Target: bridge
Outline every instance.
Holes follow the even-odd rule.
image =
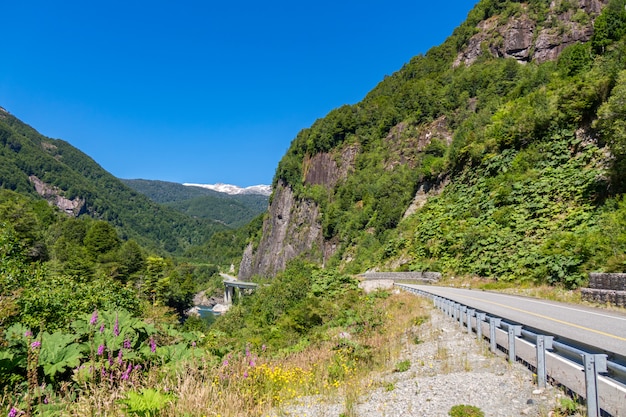
[[[228,306],[232,305],[233,298],[235,295],[235,289],[238,289],[237,295],[239,298],[244,290],[255,290],[258,286],[258,284],[244,281],[240,281],[235,277],[222,273],[219,275],[221,275],[224,280],[224,304]]]

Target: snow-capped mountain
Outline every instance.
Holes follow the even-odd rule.
[[[271,185],[258,185],[246,187],[244,188],[234,185],[220,183],[214,184],[205,184],[183,183],[184,186],[190,186],[203,188],[210,189],[215,191],[232,195],[243,194],[258,194],[268,196],[271,194]]]

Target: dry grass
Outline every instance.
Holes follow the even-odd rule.
[[[281,406],[305,396],[339,399],[343,404],[346,416],[354,415],[355,404],[360,395],[375,383],[367,376],[375,371],[389,368],[407,343],[413,343],[410,336],[425,319],[428,302],[419,297],[402,292],[377,300],[377,307],[385,312],[382,326],[365,334],[352,334],[342,339],[336,335],[344,329],[329,329],[327,340],[301,352],[275,359],[263,352],[244,352],[227,356],[221,364],[193,363],[175,371],[155,368],[124,383],[116,386],[84,383],[77,398],[72,399],[70,395],[56,399],[61,409],[54,415],[75,416],[130,416],[141,414],[127,410],[121,402],[129,396],[129,390],[143,396],[144,389],[163,394],[168,400],[155,405],[158,415],[166,417],[193,416],[231,417],[280,415]]]

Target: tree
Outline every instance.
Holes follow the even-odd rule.
[[[86,247],[89,253],[96,259],[101,256],[118,248],[120,244],[117,233],[113,227],[108,223],[104,221],[96,221],[91,226],[87,232],[84,241]]]
[[[141,248],[136,241],[131,239],[131,240],[124,242],[121,246],[118,252],[118,259],[120,267],[119,271],[120,275],[119,277],[124,281],[131,275],[143,269],[146,263],[144,255]]]
[[[597,53],[602,54],[606,49],[611,44],[622,37],[626,31],[626,9],[625,11],[626,0],[611,0],[600,15],[596,19],[594,23],[594,32],[591,43],[593,50]]]

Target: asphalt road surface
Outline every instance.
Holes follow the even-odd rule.
[[[425,285],[406,285],[446,298],[509,321],[521,324],[528,328],[535,329],[543,334],[559,336],[626,357],[626,314],[578,305],[562,303],[527,297],[516,296],[479,290],[473,290]]]

